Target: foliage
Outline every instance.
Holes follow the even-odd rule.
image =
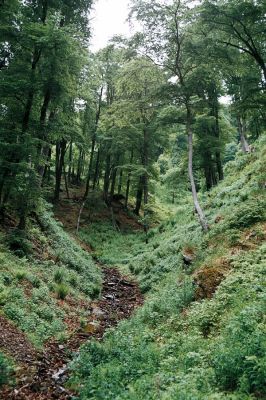
[[[11,371],[11,367],[5,356],[1,353],[0,354],[0,387],[3,385],[8,383],[10,378]]]
[[[69,384],[78,389],[80,399],[90,398],[95,399],[113,398],[122,399],[176,399],[177,394],[180,399],[251,399],[258,394],[265,396],[265,281],[265,219],[248,218],[254,208],[255,198],[262,198],[263,190],[254,184],[257,173],[264,164],[264,148],[244,162],[246,166],[237,168],[242,161],[241,155],[228,167],[226,179],[205,198],[205,205],[211,220],[216,219],[218,210],[225,217],[215,224],[208,235],[203,235],[185,204],[177,208],[175,217],[151,230],[149,245],[140,244],[137,234],[124,234],[121,238],[105,225],[101,228],[98,222],[97,238],[102,233],[109,239],[98,247],[95,240],[95,252],[115,263],[115,257],[121,270],[129,268],[139,281],[143,290],[149,289],[144,306],[138,310],[131,320],[120,323],[117,329],[108,331],[101,343],[93,341],[84,345],[71,367],[72,375]],[[212,270],[224,268],[224,278],[212,296],[195,302],[196,276],[203,268]],[[195,260],[189,268],[183,262],[182,253],[194,250]],[[233,231],[238,234],[238,246],[244,246],[242,251],[234,252],[234,244],[228,240]],[[232,230],[230,223],[234,215],[234,220],[243,215],[247,215],[247,219]],[[82,231],[83,239],[90,241],[93,236],[89,229]],[[237,198],[244,192],[248,200],[239,205]],[[247,184],[243,185],[248,171],[249,176]],[[248,237],[249,231],[258,233]],[[219,202],[221,197],[223,202],[222,209]],[[264,234],[258,235],[261,228]],[[213,208],[207,208],[210,202]]]

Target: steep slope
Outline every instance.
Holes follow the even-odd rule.
[[[212,229],[204,236],[191,212],[190,200],[183,198],[175,218],[150,231],[150,241],[148,245],[141,244],[139,235],[113,233],[106,244],[101,243],[97,257],[110,258],[114,264],[117,255],[117,264],[135,274],[141,285],[143,291],[148,292],[145,304],[131,320],[121,323],[117,329],[109,331],[102,343],[93,342],[85,344],[72,367],[71,385],[80,389],[80,399],[148,399],[186,400],[205,399],[241,399],[266,398],[266,365],[265,320],[266,222],[266,198],[265,193],[266,171],[266,147],[262,140],[251,155],[240,155],[226,166],[226,178],[217,188],[201,198]],[[91,233],[89,228],[84,228],[80,235],[90,243]]]

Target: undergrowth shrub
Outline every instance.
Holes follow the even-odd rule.
[[[59,299],[64,300],[68,294],[69,292],[69,287],[66,285],[61,283],[57,285],[55,289],[56,294],[58,298]]]
[[[263,317],[265,310],[260,303],[253,306],[246,306],[237,316],[232,319],[215,344],[212,355],[212,362],[217,383],[223,390],[234,390],[238,389],[243,392],[254,393],[255,391],[266,394],[266,351],[265,328],[263,324]]]
[[[233,215],[229,218],[228,225],[230,229],[241,229],[249,227],[258,222],[266,220],[266,200],[254,199],[254,200],[245,202],[243,204],[239,204]]]
[[[57,269],[54,274],[54,281],[59,284],[61,284],[64,280],[65,276],[64,275],[64,271],[61,269]]]
[[[10,378],[12,369],[6,358],[0,351],[0,387],[8,383]]]
[[[9,235],[7,235],[6,242],[10,250],[14,252],[17,256],[22,257],[29,255],[32,251],[32,246],[30,241],[29,240],[25,231],[20,230],[16,228],[17,229],[13,229]]]

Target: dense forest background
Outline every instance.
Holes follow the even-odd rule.
[[[143,201],[146,224],[148,224],[149,192],[153,193],[152,183],[161,173],[165,186],[173,188],[173,193],[183,187],[191,188],[197,213],[205,230],[208,224],[197,198],[197,189],[209,190],[223,179],[223,166],[233,158],[239,142],[242,152],[250,152],[250,146],[262,133],[265,126],[265,7],[262,2],[206,2],[193,6],[194,2],[133,2],[130,18],[138,20],[144,29],[129,40],[117,37],[105,48],[93,55],[87,50],[90,33],[89,16],[90,2],[52,1],[3,1],[1,8],[1,162],[0,195],[2,216],[6,207],[12,205],[20,217],[19,228],[25,229],[28,215],[37,208],[39,199],[45,196],[55,203],[59,201],[61,186],[77,185],[86,182],[83,199],[87,199],[89,191],[101,188],[105,200],[109,204],[115,192],[124,196],[126,208],[130,196],[135,198],[135,212],[138,216]],[[221,104],[220,99],[225,95],[230,96],[230,105]],[[189,158],[189,185],[187,177],[187,158]],[[189,145],[189,156],[187,150],[187,137]]]
[[[265,394],[265,351],[262,296],[263,291],[253,268],[262,276],[265,265],[265,195],[266,67],[265,24],[266,5],[264,1],[210,0],[195,1],[175,0],[132,0],[128,18],[135,31],[130,38],[115,35],[106,47],[94,53],[89,50],[91,27],[90,13],[94,3],[89,0],[0,0],[0,239],[3,267],[0,271],[0,306],[3,314],[28,336],[33,345],[40,349],[51,338],[64,341],[65,313],[74,313],[91,335],[95,333],[80,303],[63,310],[60,301],[71,298],[86,301],[100,297],[105,284],[97,262],[107,264],[135,277],[143,293],[152,293],[138,315],[109,335],[105,342],[85,345],[73,366],[70,387],[84,399],[245,399],[262,398]],[[0,386],[8,381],[12,363],[0,354]],[[16,291],[15,287],[26,282],[35,291],[31,298],[25,287]],[[217,288],[232,268],[232,273],[214,296]],[[186,309],[191,306],[192,310],[186,321]],[[228,307],[226,321],[221,309]],[[234,283],[239,290],[233,299]],[[232,303],[224,299],[232,293]]]

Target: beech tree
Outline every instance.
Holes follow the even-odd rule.
[[[190,11],[185,2],[178,1],[174,1],[164,4],[160,2],[152,2],[139,0],[132,8],[131,14],[136,16],[137,20],[141,21],[144,29],[142,34],[138,35],[137,39],[146,56],[170,71],[170,78],[176,78],[176,90],[180,106],[184,107],[186,114],[185,123],[188,141],[188,171],[193,199],[195,209],[198,215],[201,226],[204,231],[208,231],[208,225],[203,211],[199,203],[193,172],[193,134],[194,108],[196,92],[195,84],[197,81],[197,66],[194,61],[191,50],[192,36],[188,29],[190,22]]]

